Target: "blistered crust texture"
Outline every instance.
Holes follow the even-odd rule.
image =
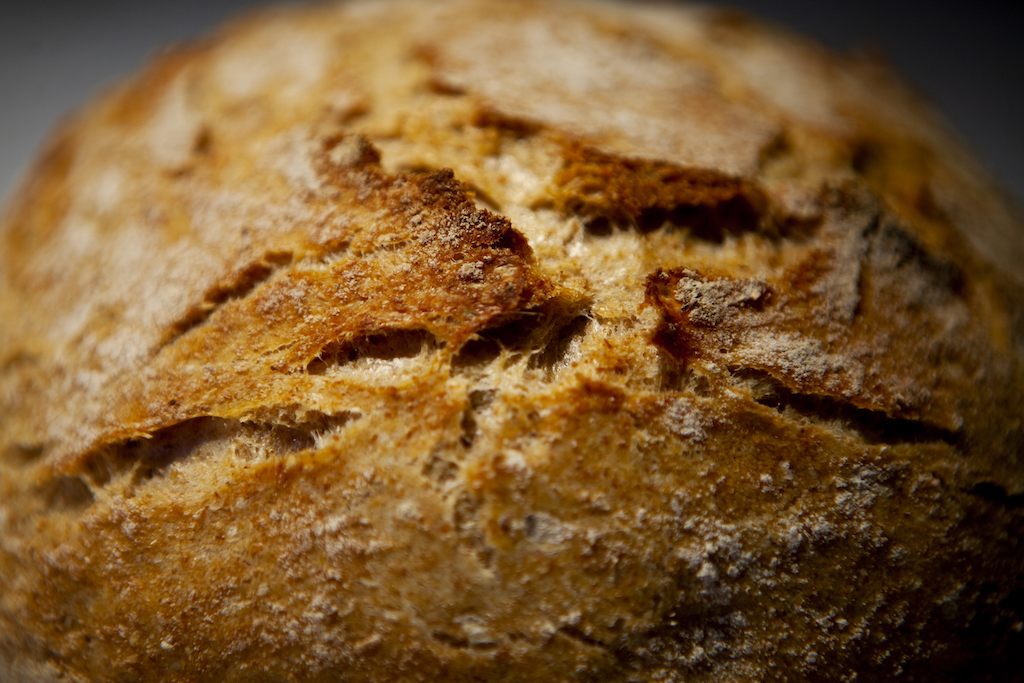
[[[358,2],[268,11],[159,56],[137,76],[77,113],[54,136],[3,215],[0,241],[0,681],[652,681],[1024,681],[1014,658],[1024,644],[1024,395],[1024,226],[942,121],[877,62],[842,56],[738,15],[686,6],[453,1]]]

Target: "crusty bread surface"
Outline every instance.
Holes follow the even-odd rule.
[[[383,0],[270,9],[158,56],[139,74],[74,114],[54,135],[2,215],[0,237],[0,682],[208,681],[389,683],[407,681],[1019,681],[1024,609],[1024,221],[939,116],[876,60],[840,54],[732,12],[682,5],[469,0]]]

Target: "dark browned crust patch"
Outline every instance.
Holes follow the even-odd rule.
[[[704,338],[704,331],[716,328],[740,308],[761,309],[771,296],[771,291],[765,282],[753,279],[737,280],[729,278],[710,278],[688,268],[659,269],[647,278],[645,303],[655,305],[663,312],[662,319],[652,338],[653,342],[665,350],[678,362],[684,366],[693,359],[705,353],[711,340]]]
[[[767,201],[762,192],[750,182],[715,171],[682,167],[664,162],[614,156],[577,143],[568,143],[564,149],[564,166],[555,179],[555,200],[557,207],[565,213],[577,215],[590,222],[602,220],[616,224],[636,226],[642,229],[653,229],[668,221],[679,224],[692,224],[697,231],[719,233],[723,227],[741,232],[757,230],[762,222],[761,217]],[[717,210],[714,216],[705,216],[695,212],[699,208]]]

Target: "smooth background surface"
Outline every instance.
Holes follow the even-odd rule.
[[[732,0],[731,4],[809,34],[838,49],[869,49],[882,52],[910,82],[932,99],[965,136],[1003,185],[1024,205],[1024,21],[1024,2],[952,2],[916,0]],[[198,35],[242,9],[263,4],[249,0],[0,0],[0,195],[7,196],[47,134],[63,114],[107,84],[134,71],[162,45]]]

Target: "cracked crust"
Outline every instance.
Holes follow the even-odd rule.
[[[1024,425],[1024,224],[936,116],[881,66],[844,57],[736,14],[669,5],[390,0],[271,10],[159,57],[138,76],[82,110],[53,136],[0,226],[0,681],[682,681],[1023,680],[1011,665],[1024,640]]]

